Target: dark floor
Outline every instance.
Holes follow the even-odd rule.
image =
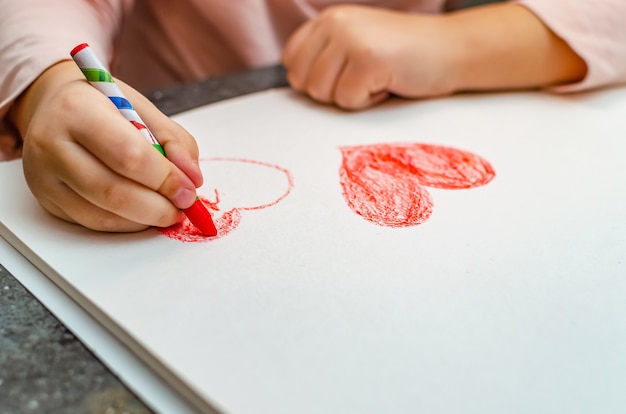
[[[52,315],[0,264],[0,414],[45,413],[82,413],[149,413],[149,409],[135,396]]]

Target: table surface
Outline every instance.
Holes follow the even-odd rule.
[[[57,413],[102,413],[147,413],[152,411],[135,395],[54,316],[5,269],[0,262],[0,411],[5,414],[34,412]],[[281,66],[272,66],[174,87],[148,94],[149,98],[166,114],[171,115],[214,102],[275,87],[287,86],[285,72]]]

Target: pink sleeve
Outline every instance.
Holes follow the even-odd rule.
[[[121,21],[122,9],[129,4],[129,0],[91,0],[87,1],[67,0],[21,0],[17,1],[0,0],[0,160],[14,158],[20,154],[11,150],[19,144],[19,139],[6,122],[6,115],[12,103],[45,69],[58,62],[70,58],[69,53],[74,46],[87,41],[102,56],[111,56],[112,38]]]
[[[528,8],[540,18],[554,33],[565,41],[586,62],[588,69],[586,77],[578,83],[551,88],[554,92],[571,92],[588,89],[619,83],[626,82],[626,1],[622,0],[517,0],[516,2]]]

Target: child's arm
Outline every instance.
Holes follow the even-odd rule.
[[[587,69],[585,62],[560,38],[553,33],[538,17],[525,7],[510,3],[484,6],[442,15],[409,14],[361,6],[339,6],[326,9],[318,18],[303,25],[292,37],[284,49],[283,58],[291,85],[298,90],[304,91],[319,101],[336,104],[344,108],[355,109],[366,107],[386,98],[389,93],[411,98],[445,95],[460,91],[543,87],[578,81],[585,77]]]

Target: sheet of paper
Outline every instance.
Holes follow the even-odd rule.
[[[20,162],[0,164],[3,186],[0,201],[0,233],[14,246],[199,409],[238,413],[401,412],[589,412],[618,413],[626,404],[626,325],[622,316],[626,313],[626,129],[617,114],[626,101],[626,89],[584,96],[565,97],[536,93],[465,95],[445,99],[409,102],[393,101],[370,111],[351,113],[317,105],[287,90],[269,91],[194,110],[175,118],[198,138],[206,184],[198,192],[212,206],[221,237],[205,241],[184,228],[163,233],[154,229],[130,235],[99,234],[53,219],[39,207],[22,180]]]

